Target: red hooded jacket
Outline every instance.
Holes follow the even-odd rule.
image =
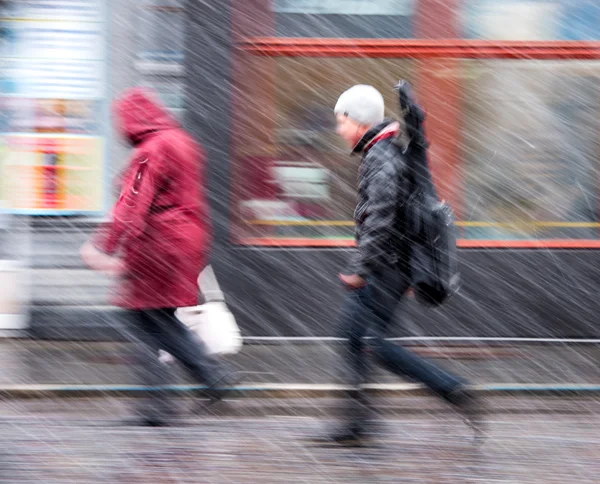
[[[208,208],[204,193],[202,176],[203,154],[197,142],[181,128],[179,124],[161,104],[152,92],[141,88],[128,90],[114,105],[120,131],[136,146],[124,173],[120,198],[112,211],[112,222],[100,229],[94,238],[95,247],[109,254],[120,252],[126,269],[119,282],[114,302],[118,306],[129,309],[151,309],[197,305],[198,299],[198,276],[207,263],[211,241],[211,227]]]

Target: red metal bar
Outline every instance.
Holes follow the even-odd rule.
[[[391,58],[491,58],[518,59],[600,59],[600,41],[508,41],[469,40],[451,39],[427,40],[401,39],[346,39],[324,38],[291,38],[251,37],[237,44],[240,48],[255,55],[275,57],[368,57]]]
[[[600,248],[600,240],[588,239],[557,239],[535,240],[478,240],[460,239],[457,245],[461,248],[489,248],[534,249],[596,249]]]

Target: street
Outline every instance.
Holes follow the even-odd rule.
[[[0,403],[0,462],[1,482],[84,483],[331,483],[417,482],[422,483],[596,483],[600,470],[600,422],[597,399],[582,400],[574,407],[557,400],[544,403],[540,412],[493,412],[489,417],[490,427],[489,438],[479,450],[473,446],[470,432],[452,412],[427,412],[432,398],[419,397],[410,404],[423,407],[425,412],[394,417],[384,416],[373,446],[362,448],[319,447],[308,441],[310,437],[321,434],[332,421],[308,416],[278,416],[255,418],[204,416],[185,413],[174,427],[158,429],[124,427],[118,424],[128,413],[128,401],[119,399],[80,399],[7,401]],[[582,413],[569,413],[570,407]],[[533,408],[525,401],[522,408]],[[318,406],[320,401],[308,402]]]

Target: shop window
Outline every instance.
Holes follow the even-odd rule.
[[[467,0],[463,5],[463,23],[466,37],[476,39],[511,40],[573,40],[580,41],[600,39],[600,4],[595,0]]]
[[[360,157],[351,157],[349,148],[343,145],[335,131],[334,105],[340,94],[354,84],[365,83],[375,85],[385,97],[389,116],[396,114],[396,98],[392,89],[399,79],[412,77],[412,61],[393,59],[340,59],[280,58],[251,62],[256,76],[260,75],[264,83],[272,83],[271,88],[240,93],[240,101],[245,107],[245,113],[238,132],[237,150],[234,159],[238,182],[235,187],[239,217],[238,232],[239,237],[270,237],[351,238],[353,233],[352,215],[356,199],[356,183]],[[259,137],[264,130],[268,130],[268,137],[260,142]],[[265,117],[266,106],[272,107]]]
[[[138,44],[138,52],[136,66],[141,78],[141,85],[153,88],[158,94],[167,107],[178,117],[182,118],[185,101],[184,90],[184,72],[185,22],[183,0],[147,0],[141,4]]]
[[[458,164],[452,170],[458,171],[457,202],[461,239],[468,240],[598,239],[600,225],[598,221],[598,144],[600,133],[599,111],[600,63],[595,61],[459,60],[449,64],[403,59],[282,58],[256,58],[252,64],[263,81],[261,92],[250,91],[240,95],[245,109],[234,159],[237,220],[236,237],[240,240],[314,240],[325,239],[351,242],[353,235],[352,213],[354,209],[359,158],[351,156],[336,134],[332,109],[339,94],[355,83],[372,84],[384,94],[389,116],[397,116],[396,100],[392,86],[401,78],[413,79],[416,72],[462,84]],[[443,150],[432,162],[434,173],[444,173],[445,154]],[[420,75],[418,88],[424,97],[430,91],[427,75]],[[447,180],[437,178],[438,186],[443,188]],[[432,142],[436,148],[441,140],[434,138]],[[443,95],[434,102],[444,103]]]
[[[183,77],[169,76],[144,76],[141,85],[154,89],[162,101],[181,121],[185,106],[185,81]]]
[[[272,8],[276,17],[276,27],[277,35],[284,37],[345,37],[368,38],[409,38],[413,36],[412,20],[416,1],[412,0],[272,0]]]
[[[144,2],[141,6],[138,30],[139,40],[139,47],[138,56],[142,61],[180,64],[183,63],[184,53],[184,11],[180,1],[155,0],[151,2]]]
[[[282,13],[328,14],[367,15],[405,15],[410,12],[415,0],[324,0],[274,0],[274,11]]]
[[[566,61],[527,61],[494,60],[490,61],[463,61],[461,67],[464,72],[464,154],[462,163],[464,186],[462,237],[475,239],[593,239],[598,237],[598,143],[600,139],[600,100],[597,94],[600,87],[600,64],[596,62]]]
[[[471,0],[443,3],[427,0],[408,2],[369,2],[370,13],[361,12],[368,2],[301,1],[265,0],[272,8],[264,29],[240,28],[240,55],[236,58],[233,159],[233,233],[236,243],[271,246],[353,246],[353,216],[359,159],[351,157],[334,132],[333,106],[340,93],[355,83],[373,84],[385,96],[389,115],[396,115],[396,100],[391,87],[401,78],[411,79],[428,114],[427,129],[431,144],[430,156],[432,169],[440,194],[456,208],[462,247],[600,247],[598,209],[599,79],[600,4],[592,0]],[[390,9],[386,17],[410,24],[409,30],[386,32],[380,9]],[[431,38],[414,40],[412,22],[416,19],[417,31],[431,32]]]

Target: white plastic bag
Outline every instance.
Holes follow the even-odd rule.
[[[175,315],[194,332],[202,341],[208,354],[215,355],[235,354],[240,351],[242,344],[242,337],[233,315],[229,310],[224,302],[215,301],[211,301],[199,306],[188,308],[179,308]]]
[[[205,349],[209,355],[218,355],[235,354],[241,350],[243,343],[243,339],[234,317],[223,300],[223,296],[211,266],[209,265],[199,276],[199,285],[206,300],[205,304],[191,307],[178,308],[175,314],[178,319],[194,332],[205,345]],[[165,363],[170,363],[175,360],[170,354],[161,350],[158,358]]]

